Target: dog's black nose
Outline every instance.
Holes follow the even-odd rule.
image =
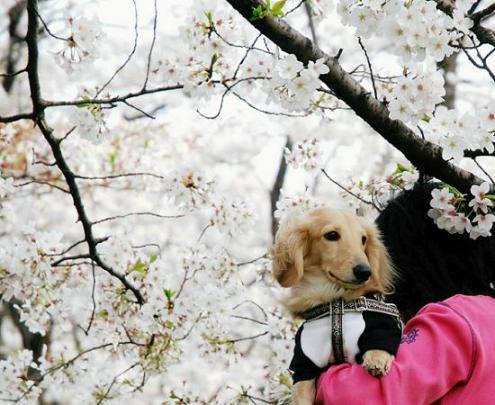
[[[360,282],[364,282],[368,280],[369,279],[371,275],[371,271],[368,265],[362,264],[357,264],[353,269],[353,273],[356,280]]]

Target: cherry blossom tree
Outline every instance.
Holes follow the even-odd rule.
[[[178,404],[277,404],[288,400],[291,379],[287,371],[295,325],[276,301],[281,292],[270,276],[269,246],[282,216],[325,204],[344,205],[372,218],[394,193],[433,178],[442,185],[432,193],[430,216],[437,226],[450,232],[468,233],[473,238],[490,236],[493,222],[495,127],[495,5],[486,0],[294,0],[136,1],[5,0],[0,13],[0,76],[0,403],[39,404],[123,403]]]

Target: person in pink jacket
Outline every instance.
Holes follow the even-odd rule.
[[[430,404],[495,405],[495,300],[491,297],[457,295],[444,301],[427,305],[414,317],[408,322],[395,360],[388,375],[378,378],[371,376],[358,364],[344,364],[332,367],[319,377],[315,405],[357,405],[361,404],[384,405],[423,405]]]
[[[385,208],[376,221],[392,259],[400,274],[396,284],[396,292],[388,298],[396,304],[407,322],[399,348],[389,374],[380,378],[371,377],[359,364],[343,364],[331,367],[318,378],[315,405],[426,405],[433,404],[452,405],[495,405],[495,292],[493,288],[495,280],[495,237],[472,239],[466,234],[451,234],[439,229],[427,215],[433,186],[423,184],[397,197]]]

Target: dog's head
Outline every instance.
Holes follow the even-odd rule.
[[[360,293],[377,292],[385,294],[391,289],[393,270],[384,246],[375,227],[364,219],[346,211],[326,208],[320,208],[309,211],[304,217],[290,219],[281,225],[277,233],[274,245],[271,251],[273,259],[273,275],[283,287],[293,287],[303,278],[305,273],[321,273],[325,276],[327,281],[343,289],[353,293]]]

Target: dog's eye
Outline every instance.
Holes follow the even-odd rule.
[[[367,237],[366,236],[362,236],[362,244],[365,245],[367,241]]]
[[[340,236],[338,232],[334,231],[331,231],[324,234],[324,238],[330,241],[336,241],[340,239]]]

